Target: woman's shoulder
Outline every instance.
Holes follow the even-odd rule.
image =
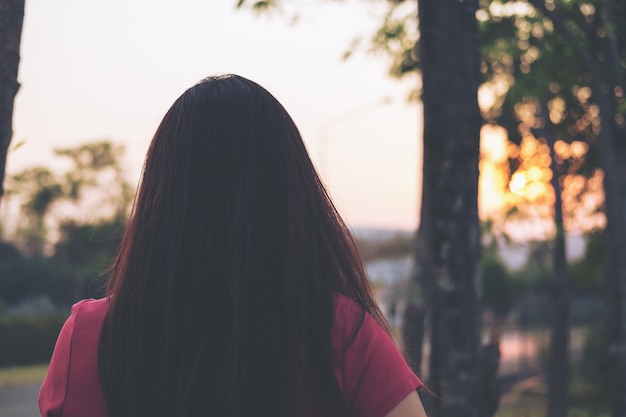
[[[42,415],[95,416],[105,416],[105,409],[100,386],[97,359],[97,349],[101,330],[108,307],[108,299],[88,299],[80,301],[72,306],[71,314],[61,330],[50,362],[47,374],[41,387],[38,402]],[[99,411],[94,413],[94,409]]]
[[[108,310],[108,298],[100,299],[84,299],[74,304],[71,309],[71,313],[65,324],[64,329],[62,329],[61,334],[68,332],[70,337],[66,339],[72,344],[79,344],[83,347],[90,347],[97,345],[102,327]]]
[[[335,293],[333,297],[333,301],[335,314],[335,317],[358,316],[362,316],[365,310],[353,299],[343,294]]]
[[[105,298],[95,299],[94,298],[84,299],[77,302],[72,306],[72,315],[79,312],[82,314],[103,314],[107,312],[109,302],[109,298]]]
[[[76,330],[77,326],[88,330],[91,329],[99,331],[101,326],[97,325],[102,323],[106,315],[108,308],[108,298],[104,298],[100,299],[85,299],[78,302],[72,306],[70,320],[73,320],[73,326]]]
[[[369,318],[374,323],[373,317],[369,316],[365,309],[361,306],[353,299],[348,296],[340,294],[335,294],[333,299],[334,307],[333,338],[334,348],[344,351],[353,341],[356,335],[364,325],[371,325]]]
[[[384,416],[404,398],[422,384],[409,367],[389,334],[358,302],[346,296],[334,295],[335,311],[335,325],[333,331],[334,347],[336,351],[335,371],[342,394],[353,415]]]

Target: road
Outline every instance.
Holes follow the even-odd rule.
[[[38,406],[36,401],[39,389],[39,385],[29,385],[25,386],[19,387],[0,388],[0,417],[37,417],[39,414]]]

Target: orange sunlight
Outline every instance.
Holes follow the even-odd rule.
[[[531,135],[524,136],[519,146],[509,142],[504,128],[494,125],[484,125],[481,131],[481,151],[479,187],[479,214],[482,221],[489,219],[504,227],[505,223],[511,224],[507,213],[515,213],[514,223],[533,225],[534,231],[528,231],[532,235],[538,233],[543,236],[553,233],[554,191],[551,183],[552,177],[550,149],[546,142]],[[557,163],[561,166],[567,160],[568,171],[560,176],[559,181],[561,183],[565,229],[572,232],[584,232],[604,227],[605,219],[602,209],[604,198],[602,185],[603,175],[602,170],[596,169],[589,178],[577,173],[584,160],[589,147],[585,142],[577,141],[569,143],[558,139],[554,147]],[[509,160],[516,160],[518,165],[515,172],[510,173]]]

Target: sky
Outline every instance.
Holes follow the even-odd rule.
[[[340,211],[350,227],[385,228],[414,230],[418,222],[419,178],[421,167],[421,113],[417,104],[406,100],[416,80],[393,80],[387,75],[388,59],[382,55],[358,51],[347,61],[340,59],[356,36],[370,37],[383,17],[380,5],[363,1],[322,2],[311,0],[295,0],[299,17],[295,24],[286,12],[259,16],[248,10],[235,10],[235,0],[192,1],[136,0],[28,0],[26,4],[19,71],[20,90],[15,101],[13,142],[24,144],[8,154],[7,167],[9,175],[34,164],[55,165],[52,150],[105,139],[126,145],[125,169],[129,178],[136,185],[147,148],[159,122],[173,101],[189,87],[207,75],[236,73],[256,81],[267,89],[282,103],[298,125],[310,154]]]

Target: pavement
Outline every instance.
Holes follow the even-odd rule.
[[[37,398],[40,385],[25,385],[27,386],[16,387],[0,388],[0,417],[35,417],[39,416],[39,410],[37,404]]]

